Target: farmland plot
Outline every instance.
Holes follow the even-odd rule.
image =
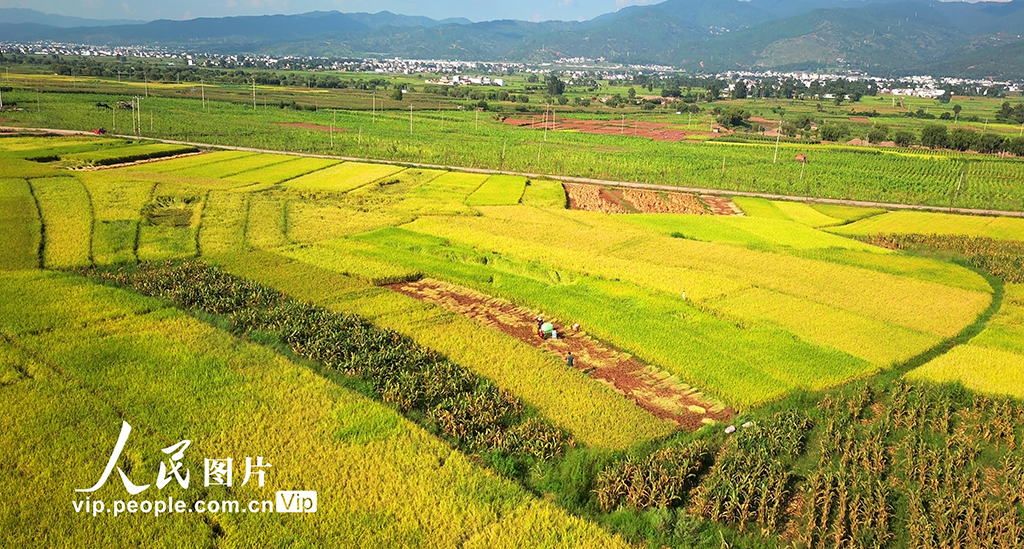
[[[551,180],[530,180],[527,184],[522,199],[522,204],[530,206],[545,208],[555,208],[564,209],[567,204],[567,200],[564,188],[560,182]]]
[[[0,276],[0,305],[19,298],[19,310],[0,317],[0,330],[17,335],[14,344],[0,340],[0,356],[15,358],[33,378],[4,387],[9,397],[0,403],[0,458],[23,465],[23,473],[6,479],[16,504],[0,509],[0,518],[13,526],[6,539],[15,543],[59,545],[68,543],[117,545],[134,540],[143,545],[159,538],[180,547],[204,547],[215,534],[227,546],[261,543],[307,544],[328,540],[341,546],[398,544],[409,547],[452,547],[465,543],[487,544],[495,527],[503,527],[503,538],[515,544],[536,545],[551,539],[569,539],[580,547],[625,548],[625,543],[486,470],[388,408],[327,380],[257,345],[245,343],[172,309],[148,314],[158,302],[108,288],[82,293],[83,280],[65,275]],[[82,520],[67,503],[58,505],[50,494],[90,485],[109,457],[110,439],[124,416],[132,423],[131,456],[134,477],[157,470],[166,440],[187,437],[193,442],[182,463],[194,473],[201,469],[203,456],[240,456],[258,452],[272,465],[266,486],[210,487],[203,492],[207,499],[263,500],[276,490],[300,488],[319,491],[321,504],[314,521],[284,521],[279,514],[220,515],[214,525],[197,514],[180,513],[157,520],[142,514],[127,514],[114,521]],[[60,323],[66,305],[105,312],[108,320],[99,326]],[[184,499],[195,496],[196,474],[191,474],[193,486],[188,492],[172,481],[161,494]],[[109,483],[96,495],[107,498],[125,497],[118,482]],[[537,516],[527,528],[506,526],[508,518]],[[55,459],[68,467],[67,475],[43,474]],[[27,283],[41,290],[28,297],[14,289]],[[34,334],[24,334],[23,326],[46,327]],[[380,497],[398,490],[409,497]],[[72,383],[54,367],[78,380]],[[308,425],[324,428],[306,432]]]
[[[255,156],[257,153],[242,151],[217,151],[191,157],[167,160],[124,168],[128,171],[137,171],[155,173],[169,173],[184,170],[196,169],[203,166]]]
[[[563,362],[523,344],[497,331],[483,330],[470,319],[382,288],[374,288],[353,278],[269,253],[257,252],[223,259],[229,271],[267,284],[298,298],[317,302],[335,311],[360,314],[381,326],[395,330],[475,371],[521,398],[542,413],[544,417],[567,430],[581,443],[601,448],[625,448],[638,442],[659,438],[671,432],[672,426],[647,413],[602,385],[595,383],[579,372],[567,370]]]
[[[465,205],[466,199],[481,186],[488,177],[484,175],[452,172],[448,172],[412,189],[396,207],[395,210],[423,215],[448,215],[473,214],[475,211]]]
[[[254,194],[249,196],[249,213],[246,228],[245,239],[247,244],[259,248],[267,249],[286,245],[290,243],[286,237],[285,214],[287,206],[286,200],[261,194]]]
[[[78,175],[88,190],[93,202],[93,253],[96,264],[109,264],[136,260],[135,250],[140,214],[143,207],[150,199],[156,185],[152,182],[135,179],[126,174],[115,177],[111,172],[85,172]]]
[[[1015,240],[1024,240],[1024,219],[1018,218],[972,216],[941,213],[906,211],[897,211],[871,217],[846,225],[828,229],[837,234],[856,236],[883,233],[912,234],[958,234]]]
[[[488,178],[467,200],[467,206],[484,206],[513,205],[518,204],[523,196],[527,182],[525,177],[517,176],[495,175]]]
[[[42,215],[44,241],[43,246],[43,265],[48,268],[63,268],[89,265],[92,260],[91,242],[92,230],[92,220],[91,205],[87,191],[80,181],[72,177],[57,177],[31,180],[31,184]]]
[[[300,191],[320,191],[334,193],[342,193],[350,191],[397,173],[403,170],[401,167],[381,164],[369,164],[353,162],[346,162],[326,169],[287,181],[284,185],[288,189]]]
[[[40,266],[39,250],[41,235],[41,227],[37,208],[27,181],[20,179],[0,179],[0,230],[4,243],[0,248],[0,270],[32,269]]]
[[[251,192],[268,189],[282,182],[318,171],[340,163],[336,160],[313,158],[297,158],[281,163],[272,165],[262,168],[247,171],[227,177],[226,180],[246,184],[248,185],[237,190]]]
[[[199,246],[201,254],[214,256],[233,251],[240,250],[244,244],[246,223],[249,197],[247,195],[222,191],[211,191],[207,197],[201,225],[199,232]]]
[[[169,172],[180,176],[201,177],[216,179],[220,179],[248,171],[262,168],[289,161],[292,157],[281,154],[256,154],[209,163],[204,163],[196,165],[187,165],[182,168]]]
[[[193,257],[197,254],[197,232],[206,195],[196,195],[193,190],[172,185],[161,185],[156,187],[152,200],[143,207],[140,225],[137,255],[140,260],[160,260]]]
[[[1024,398],[1024,284],[1006,284],[1004,302],[983,331],[964,345],[958,346],[941,356],[907,374],[908,379],[942,382],[960,382],[971,389],[983,392]]]

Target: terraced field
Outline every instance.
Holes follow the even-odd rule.
[[[952,247],[934,253],[880,247],[847,236],[930,232],[993,237],[1010,249],[1024,236],[1020,221],[740,199],[731,201],[596,189],[596,199],[631,214],[568,209],[594,188],[572,197],[555,181],[250,153],[216,152],[91,172],[63,170],[62,161],[42,162],[49,147],[77,155],[108,153],[109,143],[94,139],[0,138],[0,232],[0,374],[2,463],[18,463],[18,473],[0,472],[19,504],[0,508],[0,522],[14,526],[3,540],[23,544],[61,540],[143,544],[159,535],[183,541],[177,545],[313,544],[430,547],[558,546],[626,547],[613,530],[640,544],[700,530],[704,545],[756,546],[780,532],[779,523],[745,516],[735,497],[775,503],[805,529],[818,523],[802,498],[823,497],[818,458],[838,454],[840,442],[827,421],[813,425],[778,407],[800,406],[861,429],[913,429],[911,421],[939,422],[944,409],[978,401],[977,418],[960,411],[951,422],[986,421],[1019,408],[957,389],[928,389],[927,381],[955,381],[982,393],[1024,396],[1016,381],[1024,356],[1021,286],[996,277],[1016,268],[1011,249],[998,265],[959,258]],[[124,461],[132,478],[160,466],[163,447],[189,436],[194,441],[185,461],[197,473],[204,457],[262,451],[274,464],[272,490],[319,490],[322,510],[311,521],[287,521],[281,515],[175,516],[162,522],[131,515],[120,523],[80,521],[66,503],[39,494],[82,487],[102,468],[122,417],[136,428]],[[891,440],[883,455],[928,454],[931,442],[885,431],[865,440]],[[985,453],[968,465],[1015,482],[1002,453]],[[898,536],[916,536],[893,506],[914,510],[901,494],[877,515],[900,525]],[[261,499],[258,488],[209,488],[202,497]],[[555,323],[559,339],[539,338],[534,318]],[[55,456],[72,465],[68,476],[46,473]],[[749,471],[764,471],[776,488],[755,488]],[[808,548],[817,537],[798,532],[790,538]],[[912,365],[924,363],[905,376],[913,385],[891,386]],[[112,499],[121,484],[115,476],[102,494]],[[921,405],[926,412],[886,412]]]

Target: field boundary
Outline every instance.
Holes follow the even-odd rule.
[[[618,187],[712,195],[753,197],[765,199],[886,209],[928,211],[969,215],[1015,217],[1024,218],[1024,212],[908,204],[825,198],[754,192],[629,182],[570,176],[454,166],[402,161],[271,150],[236,146],[211,144],[127,135],[109,134],[108,137],[138,139],[144,139],[168,144],[187,145],[203,148],[295,156],[392,165],[493,175],[505,175],[522,176],[532,179],[551,179],[566,182],[591,184],[609,187]],[[0,126],[0,132],[39,132],[56,135],[97,137],[94,133],[88,131]]]

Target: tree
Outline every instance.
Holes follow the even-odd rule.
[[[886,140],[889,130],[887,126],[879,124],[875,124],[870,129],[867,135],[869,143],[880,143]]]
[[[954,115],[958,118],[959,115],[962,110],[962,106],[960,105],[954,105],[953,108]]]
[[[745,124],[747,119],[750,117],[750,113],[738,107],[731,107],[721,112],[717,117],[717,121],[720,125],[731,128]]]
[[[1006,148],[1007,152],[1008,151],[1016,156],[1024,157],[1024,137],[1015,137],[1008,140]]]
[[[547,91],[549,96],[559,96],[563,94],[565,90],[565,83],[555,74],[551,72],[546,81]]]
[[[921,144],[932,149],[939,148],[944,148],[948,146],[948,139],[946,126],[939,124],[926,124],[922,127],[921,134]]]
[[[946,84],[942,89],[946,92],[939,96],[938,97],[938,102],[941,104],[947,104],[951,101],[953,93],[952,85]]]
[[[391,99],[398,101],[402,101],[404,97],[403,91],[400,87],[396,87],[390,95]]]
[[[949,148],[960,151],[972,150],[976,150],[978,136],[977,132],[961,128],[954,128],[949,132],[947,140]]]
[[[528,83],[538,83],[539,81],[539,77],[535,74],[529,74],[526,79]]]
[[[978,137],[975,143],[975,149],[981,153],[997,153],[1007,149],[1007,141],[1000,135],[992,133],[985,133]]]
[[[849,130],[846,124],[838,123],[829,122],[822,124],[819,128],[819,134],[821,139],[825,141],[839,141],[849,134]]]
[[[897,146],[904,147],[914,144],[915,140],[913,133],[907,130],[898,130],[894,136],[894,141]]]
[[[747,98],[748,93],[748,89],[746,83],[742,81],[738,81],[735,85],[731,95],[732,99],[743,99]]]
[[[708,100],[709,102],[714,101],[719,98],[722,89],[720,84],[717,82],[711,82],[706,86]]]
[[[637,99],[636,98],[636,92],[635,88],[631,87],[628,90],[627,95],[630,101]]]

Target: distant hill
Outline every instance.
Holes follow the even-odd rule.
[[[146,21],[126,20],[99,20],[48,14],[31,9],[17,8],[0,8],[0,21],[10,24],[30,23],[34,24],[65,28],[142,24]]]
[[[426,58],[545,61],[563,57],[604,58],[614,62],[670,64],[697,71],[717,71],[728,69],[859,69],[875,74],[906,74],[927,70],[939,75],[1023,75],[1024,1],[967,3],[924,0],[669,0],[658,4],[630,7],[583,22],[532,22],[505,20],[474,23],[464,19],[436,20],[387,12],[369,13],[310,12],[298,15],[246,16],[68,28],[32,21],[0,24],[0,36],[9,41],[49,40],[104,44],[179,45],[225,53],[260,53],[306,55],[391,56]]]

